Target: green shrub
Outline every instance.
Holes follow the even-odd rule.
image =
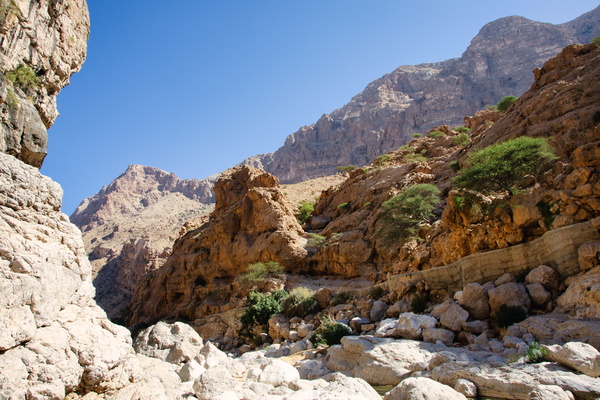
[[[242,327],[240,330],[240,336],[252,339],[254,335],[252,332],[255,327],[265,327],[271,317],[281,311],[281,307],[280,303],[281,299],[281,293],[273,295],[257,292],[250,292],[247,299],[249,305],[242,316],[240,320]]]
[[[453,140],[453,145],[458,145],[463,146],[469,143],[470,141],[468,134],[464,133],[460,133],[460,134],[454,137]]]
[[[307,247],[313,247],[317,248],[322,247],[325,243],[326,245],[326,237],[324,236],[313,233],[308,233],[308,236]]]
[[[460,165],[458,160],[453,160],[448,164],[450,168],[454,170],[455,171],[459,171],[460,169]]]
[[[455,195],[453,199],[454,205],[456,209],[460,212],[462,210],[466,203],[466,199],[465,196],[461,195]]]
[[[518,100],[518,97],[512,96],[505,96],[498,102],[496,106],[497,110],[501,112],[505,112],[512,104]]]
[[[428,159],[426,157],[420,154],[407,154],[404,156],[404,160],[407,162],[424,162]]]
[[[391,162],[393,158],[391,155],[387,154],[383,155],[381,155],[376,158],[373,163],[376,165],[383,166],[384,166]]]
[[[378,300],[386,294],[387,294],[387,290],[384,287],[380,286],[374,286],[369,289],[369,297],[374,300]]]
[[[10,89],[8,89],[7,94],[7,103],[10,109],[11,108],[12,108],[19,104],[19,100],[15,92]]]
[[[597,36],[592,39],[591,43],[593,43],[600,47],[600,36]]]
[[[343,173],[347,173],[359,168],[358,166],[354,165],[348,165],[344,166],[339,166],[337,167],[338,171],[342,172]]]
[[[327,319],[315,330],[313,335],[310,340],[313,344],[317,345],[321,344],[331,346],[336,344],[340,344],[342,337],[350,335],[352,331],[348,326],[341,323],[331,321],[330,319]]]
[[[452,129],[460,133],[470,134],[472,133],[472,129],[468,128],[464,126],[459,126]]]
[[[405,188],[402,192],[383,203],[382,207],[383,209],[379,217],[383,226],[379,233],[387,240],[394,241],[400,238],[408,238],[415,235],[418,224],[432,217],[434,208],[440,201],[440,191],[434,185],[428,184],[417,184]]]
[[[350,204],[346,202],[342,203],[337,206],[338,209],[343,210],[348,209],[350,208]]]
[[[414,138],[420,138],[424,136],[420,133],[416,133],[411,136]]]
[[[315,201],[303,201],[301,202],[300,202],[296,216],[297,219],[300,224],[304,224],[308,219],[311,215],[314,210],[315,205]]]
[[[490,146],[470,154],[467,158],[466,165],[452,182],[458,187],[474,190],[483,193],[488,193],[496,191],[506,191],[511,194],[520,189],[524,188],[524,175],[538,172],[544,164],[557,158],[554,149],[548,144],[548,140],[544,138],[533,138],[524,136]]]
[[[278,263],[273,261],[268,261],[270,262],[264,263],[260,262],[251,264],[247,267],[246,272],[239,278],[243,281],[248,281],[255,282],[263,280],[267,275],[272,274],[276,274],[284,272],[284,268]]]
[[[30,66],[23,64],[21,64],[14,70],[7,72],[5,77],[9,81],[23,89],[33,89],[38,87],[40,80],[39,78]]]
[[[527,315],[525,311],[522,307],[517,306],[513,306],[502,304],[496,314],[495,319],[499,327],[504,328],[508,327],[516,323],[518,323],[526,319]]]
[[[526,357],[530,363],[539,363],[545,361],[548,354],[547,350],[540,346],[539,342],[536,341],[529,345],[526,352]]]
[[[335,295],[331,298],[330,303],[333,307],[334,306],[341,304],[346,304],[353,300],[357,295],[358,294],[354,291],[341,291]]]
[[[555,214],[551,211],[553,204],[551,204],[543,200],[540,200],[536,205],[536,206],[540,212],[544,220],[545,224],[548,228],[551,228],[555,218]]]
[[[281,306],[282,310],[288,317],[292,317],[296,316],[304,318],[307,315],[316,311],[317,311],[317,301],[315,297],[315,291],[305,287],[297,287],[292,290],[286,298],[282,300]]]
[[[428,137],[434,138],[438,138],[446,135],[445,134],[445,133],[441,131],[437,130],[438,131],[433,131],[428,133]]]

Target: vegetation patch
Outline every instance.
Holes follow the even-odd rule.
[[[348,173],[355,170],[359,168],[358,166],[354,165],[348,165],[344,166],[339,166],[337,167],[338,171],[344,173]]]
[[[374,300],[378,300],[379,299],[388,293],[386,289],[384,287],[380,286],[374,286],[369,289],[369,297]]]
[[[281,305],[282,310],[289,318],[296,316],[303,318],[309,314],[317,311],[318,309],[317,301],[315,297],[315,291],[305,287],[297,287],[292,290],[287,297],[282,300]]]
[[[469,135],[466,133],[460,133],[460,134],[454,137],[453,140],[453,145],[458,145],[463,146],[469,143],[470,141]]]
[[[525,187],[525,175],[539,172],[547,162],[557,159],[554,149],[548,144],[548,140],[544,138],[533,138],[524,136],[490,146],[470,154],[467,159],[465,166],[452,182],[458,187],[477,191],[481,193],[485,193],[505,191],[512,194]]]
[[[420,133],[416,133],[411,136],[414,138],[420,138],[424,136]]]
[[[545,361],[549,352],[539,344],[540,343],[536,341],[529,345],[526,352],[526,357],[530,363],[539,363]]]
[[[354,291],[342,291],[332,297],[330,301],[330,305],[335,306],[341,304],[346,304],[350,302],[355,298],[357,297],[357,293]]]
[[[300,224],[304,224],[312,214],[313,210],[314,212],[315,202],[313,201],[303,201],[301,202],[300,202],[296,216],[297,219]]]
[[[407,154],[404,156],[404,160],[407,162],[422,162],[420,163],[426,162],[427,158],[424,155],[420,154]]]
[[[373,162],[373,164],[380,166],[385,166],[391,162],[393,158],[391,155],[387,154],[383,155],[381,155],[376,158]]]
[[[428,137],[434,138],[438,138],[446,135],[445,134],[445,133],[441,131],[437,130],[438,131],[433,131],[429,133],[428,132]]]
[[[599,47],[600,47],[600,36],[597,36],[593,38],[591,42],[595,44]]]
[[[427,308],[428,303],[430,300],[430,296],[427,294],[419,294],[415,296],[411,302],[411,312],[419,314],[424,312]]]
[[[383,203],[383,210],[379,217],[383,227],[379,232],[384,239],[388,241],[394,241],[404,238],[413,237],[416,233],[418,224],[432,217],[434,208],[440,201],[440,192],[438,188],[431,184],[418,184],[407,187],[400,193]]]
[[[518,100],[518,97],[512,96],[505,96],[497,103],[496,107],[497,111],[502,112],[506,112],[509,107],[515,102]]]
[[[551,228],[554,221],[556,215],[551,211],[553,206],[553,204],[551,204],[543,200],[540,200],[536,205],[536,206],[540,212],[544,220],[545,224],[548,228]]]
[[[281,301],[287,296],[287,292],[281,290],[268,294],[257,292],[250,292],[247,298],[248,306],[240,320],[242,326],[239,332],[240,336],[254,341],[257,339],[254,334],[254,330],[257,328],[265,330],[268,320],[274,315],[281,311]]]
[[[23,64],[21,64],[14,70],[7,72],[5,76],[6,79],[24,90],[27,89],[34,89],[38,87],[40,80],[39,78],[30,66]]]
[[[335,322],[327,317],[322,323],[315,331],[313,335],[310,340],[315,345],[325,345],[329,346],[342,343],[341,342],[342,337],[350,335],[352,331],[348,326],[338,322]]]
[[[310,247],[319,248],[326,244],[326,237],[315,233],[310,233],[306,234],[308,235],[307,247]]]
[[[470,134],[472,133],[472,129],[468,128],[464,126],[457,126],[459,127],[455,127],[452,129],[460,133]]]
[[[250,264],[247,268],[245,273],[241,275],[240,279],[243,281],[256,282],[260,281],[264,279],[269,275],[274,274],[279,274],[284,272],[284,267],[278,263],[273,261],[270,261],[265,263],[261,262]]]

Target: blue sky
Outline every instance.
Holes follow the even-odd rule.
[[[49,152],[41,171],[60,183],[64,190],[63,211],[69,215],[85,197],[93,195],[123,172],[129,164],[151,165],[175,173],[181,178],[203,178],[221,171],[252,155],[274,151],[282,145],[287,135],[340,107],[365,88],[368,83],[401,65],[440,61],[460,56],[483,25],[503,16],[518,15],[542,22],[563,23],[595,8],[599,1],[504,0],[498,1],[307,0],[301,1],[263,0],[172,0],[168,2],[152,0],[88,0],[92,24],[86,64],[58,96],[59,117],[49,133]]]

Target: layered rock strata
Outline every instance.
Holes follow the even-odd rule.
[[[565,46],[572,43],[587,43],[600,32],[600,7],[568,23],[557,25],[537,22],[514,16],[496,20],[484,26],[461,57],[439,63],[403,66],[368,85],[366,89],[341,108],[323,116],[315,124],[307,126],[288,136],[283,146],[275,152],[252,157],[243,162],[272,173],[285,183],[296,182],[322,175],[335,173],[338,166],[349,165],[365,165],[378,156],[397,148],[409,141],[413,133],[423,133],[440,124],[461,125],[463,116],[473,114],[488,104],[496,104],[504,95],[518,96],[527,90],[532,81],[530,71],[558,53]]]

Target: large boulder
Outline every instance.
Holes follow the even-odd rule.
[[[569,342],[562,346],[560,345],[555,345],[547,346],[548,358],[563,365],[592,377],[600,377],[600,352],[592,346],[588,344],[579,342]]]
[[[462,295],[459,301],[459,305],[465,309],[474,320],[484,320],[490,317],[490,313],[489,300],[487,292],[479,283],[472,283],[465,286],[463,290]]]
[[[440,323],[443,327],[456,332],[460,331],[462,329],[463,325],[469,318],[469,313],[464,309],[457,304],[452,304],[443,314],[440,319]]]
[[[196,331],[190,326],[181,322],[177,322],[173,324],[168,324],[164,322],[160,322],[155,325],[148,327],[139,334],[134,344],[135,352],[176,364],[183,364],[193,359],[199,352],[203,345],[202,339]]]
[[[524,311],[528,311],[531,305],[531,300],[524,285],[513,282],[509,282],[498,286],[488,291],[489,302],[492,315],[496,314],[502,305],[521,307]]]
[[[428,378],[422,377],[413,378],[411,377],[404,380],[398,385],[384,396],[384,400],[466,400],[467,398],[462,394],[454,390],[453,388],[435,381]]]
[[[573,315],[579,318],[596,319],[600,319],[600,266],[590,269],[585,273],[571,279],[567,290],[556,300],[557,311]]]
[[[544,265],[540,265],[527,274],[525,281],[528,284],[533,284],[537,283],[543,285],[546,289],[550,291],[555,291],[559,289],[560,283],[560,277],[558,273],[552,268],[548,266]]]
[[[396,335],[403,338],[416,340],[422,338],[423,330],[428,328],[432,328],[436,326],[438,322],[435,318],[425,315],[421,315],[409,312],[400,314],[396,331]]]

